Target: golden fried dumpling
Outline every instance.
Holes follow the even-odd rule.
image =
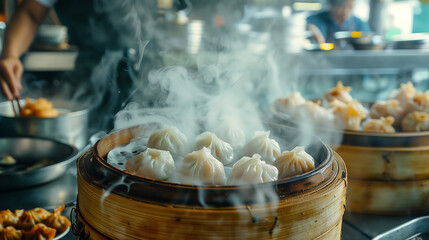
[[[278,156],[273,164],[279,171],[279,179],[280,179],[297,175],[311,171],[315,168],[315,164],[314,160],[312,156],[306,152],[304,147],[297,146],[290,151],[285,151]]]
[[[363,131],[372,132],[392,133],[396,132],[395,131],[394,127],[393,129],[394,118],[391,116],[387,116],[389,117],[380,117],[380,119],[372,119],[366,122],[363,126]]]
[[[405,132],[416,132],[429,131],[429,114],[425,112],[422,112],[414,111],[409,113],[403,118],[401,126],[402,126],[402,130]]]
[[[19,240],[23,239],[22,236],[22,231],[20,230],[15,229],[13,226],[7,226],[1,231],[0,232],[0,239],[3,240]]]
[[[408,82],[405,84],[401,84],[399,89],[395,89],[389,96],[388,99],[394,99],[398,100],[401,106],[406,106],[411,99],[413,98],[416,93],[416,90],[413,85],[412,82]]]
[[[338,81],[336,87],[333,88],[328,91],[324,96],[324,100],[328,101],[329,102],[334,100],[335,99],[336,99],[345,103],[347,103],[351,101],[352,99],[351,94],[350,96],[351,87],[344,87],[341,81]]]
[[[186,155],[179,170],[180,177],[183,182],[189,184],[197,184],[220,185],[224,185],[226,178],[224,168],[222,163],[211,155],[210,149],[203,147],[201,150],[195,151]]]
[[[42,223],[37,223],[39,224],[34,225],[31,229],[27,231],[23,231],[23,236],[25,240],[50,240],[56,237],[56,229],[51,228]]]
[[[180,156],[184,156],[189,150],[187,137],[182,133],[176,127],[172,126],[167,126],[153,132],[150,137],[148,141],[147,147],[162,150],[168,151],[174,156],[176,155]]]
[[[125,169],[132,174],[155,179],[160,180],[167,180],[173,176],[176,170],[175,164],[170,152],[162,150],[147,148],[145,151],[135,156],[127,161],[125,165]]]
[[[232,120],[225,120],[221,125],[217,127],[215,131],[217,136],[231,145],[234,150],[239,150],[244,146],[246,139],[246,138],[245,134],[242,128],[236,123]]]
[[[276,105],[280,111],[290,114],[293,114],[299,105],[304,104],[306,101],[299,92],[294,92],[289,96],[284,98],[280,98],[276,100]]]
[[[247,156],[249,157],[255,154],[259,154],[262,160],[270,164],[274,161],[277,156],[281,152],[279,144],[273,139],[269,138],[270,131],[256,131],[252,139],[245,145],[241,152],[241,156]]]
[[[380,118],[381,117],[386,117],[391,116],[395,119],[394,125],[400,125],[401,120],[404,114],[404,110],[397,99],[390,99],[392,100],[382,101],[377,101],[371,106],[370,110],[370,114],[371,118],[376,119]]]
[[[26,98],[26,103],[21,110],[20,115],[23,116],[31,116],[45,118],[51,118],[56,117],[59,115],[57,110],[53,107],[53,103],[44,98],[40,98],[36,99],[33,103],[29,98]]]
[[[209,132],[205,132],[197,136],[196,142],[194,148],[194,150],[199,150],[205,147],[211,150],[211,154],[217,159],[224,165],[226,165],[230,164],[233,160],[233,149],[230,144],[224,141],[223,141],[216,136],[216,134]]]
[[[1,222],[2,222],[4,227],[9,226],[16,226],[16,225],[18,222],[20,215],[22,215],[23,211],[15,211],[15,213],[14,213],[8,209],[9,210],[4,210],[0,211],[0,218],[2,219]],[[17,214],[18,212],[19,216]]]
[[[56,232],[60,234],[66,231],[68,227],[72,226],[70,221],[69,221],[67,217],[61,215],[61,214],[65,207],[65,205],[62,205],[54,209],[54,213],[49,215],[46,219],[43,220],[43,224],[52,229],[56,230]],[[47,229],[43,226],[38,224],[41,229],[45,232],[53,232],[48,229]],[[34,231],[34,228],[30,231]],[[55,237],[55,231],[54,233],[53,237],[54,235]]]
[[[275,181],[278,179],[278,172],[277,168],[261,160],[261,156],[259,154],[255,154],[251,157],[246,157],[248,156],[243,157],[233,165],[233,167],[227,181],[229,185],[233,185],[254,184]]]

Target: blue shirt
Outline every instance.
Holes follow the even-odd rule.
[[[325,11],[318,13],[307,18],[307,24],[313,24],[318,28],[325,38],[326,42],[331,43],[335,43],[334,33],[340,31],[356,31],[367,32],[371,31],[369,25],[357,17],[352,15],[340,25],[339,25],[333,20],[329,11]]]

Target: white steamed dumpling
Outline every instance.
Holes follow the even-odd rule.
[[[234,150],[239,150],[244,146],[246,139],[246,137],[244,131],[238,125],[238,124],[230,122],[231,121],[226,121],[220,125],[215,131],[218,137],[223,140],[227,142],[231,145]]]
[[[273,165],[279,170],[279,179],[280,179],[297,175],[313,170],[315,167],[314,159],[310,154],[306,153],[304,147],[299,147],[299,146],[289,151],[285,151],[279,155]]]
[[[261,156],[259,154],[255,154],[251,157],[246,157],[246,156],[242,158],[234,164],[231,172],[227,180],[228,184],[233,185],[254,184],[275,181],[278,179],[278,172],[277,168],[261,160]]]
[[[211,155],[210,149],[203,147],[201,150],[195,151],[186,155],[179,170],[181,180],[185,183],[190,184],[197,184],[220,185],[224,185],[226,178],[224,168],[222,163]]]
[[[135,156],[127,161],[125,165],[125,169],[132,174],[155,179],[160,180],[165,180],[169,179],[174,175],[176,170],[174,161],[171,155],[168,151],[161,150],[148,148],[143,152]]]
[[[205,132],[197,136],[196,142],[194,148],[194,150],[199,150],[205,147],[209,149],[210,149],[212,156],[213,156],[220,161],[223,165],[227,165],[231,163],[233,160],[233,149],[230,144],[224,141],[223,141],[216,136],[216,134],[209,132]]]
[[[270,164],[273,163],[277,156],[281,152],[279,144],[273,139],[269,138],[270,131],[256,131],[254,136],[244,147],[241,152],[241,156],[247,156],[249,157],[254,155],[252,154],[259,154],[263,160]]]
[[[173,155],[183,156],[187,153],[189,148],[188,143],[187,137],[182,133],[174,126],[168,126],[157,130],[152,133],[148,141],[147,147],[156,149],[169,151]]]

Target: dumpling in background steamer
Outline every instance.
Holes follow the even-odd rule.
[[[218,137],[223,140],[230,144],[234,150],[239,150],[244,146],[246,139],[246,138],[245,134],[243,130],[238,124],[231,121],[225,121],[218,127],[217,127],[215,131]]]
[[[180,178],[183,183],[192,184],[224,185],[226,178],[224,168],[222,163],[211,155],[210,149],[204,147],[203,149],[190,153],[185,156],[181,166],[179,170]]]
[[[264,161],[261,160],[261,156],[259,154],[255,154],[251,157],[246,157],[246,156],[242,158],[234,164],[231,172],[228,178],[227,182],[229,185],[233,185],[254,184],[275,181],[278,179],[278,172],[277,168],[273,166],[268,164]]]
[[[344,87],[341,81],[338,81],[336,87],[333,88],[328,91],[324,96],[324,100],[327,100],[325,101],[330,102],[336,99],[345,103],[347,103],[351,101],[352,99],[351,94],[350,96],[351,87]]]
[[[245,145],[240,154],[242,157],[247,156],[249,157],[255,154],[259,154],[262,160],[270,164],[274,162],[275,159],[281,152],[279,144],[273,139],[269,138],[270,131],[256,131],[252,139]]]
[[[416,90],[413,85],[412,82],[408,82],[405,84],[401,84],[399,89],[396,89],[392,91],[389,95],[388,99],[394,99],[398,100],[401,106],[406,106],[408,103],[414,96],[416,92]]]
[[[419,92],[410,100],[406,106],[406,110],[407,112],[418,111],[425,112],[429,112],[429,91],[425,91],[427,92]]]
[[[355,131],[359,130],[360,125],[362,121],[366,118],[368,114],[368,110],[363,107],[358,101],[354,100],[353,100],[348,103],[343,105],[342,104],[338,104],[338,105],[332,108],[335,115],[337,117],[342,121],[345,129],[348,130],[355,130]]]
[[[429,114],[425,112],[421,112],[416,111],[409,113],[403,118],[401,126],[402,126],[402,130],[405,132],[416,132],[429,131]]]
[[[306,152],[304,147],[297,146],[290,151],[285,151],[278,156],[273,164],[279,171],[279,179],[290,177],[311,171],[315,168],[315,164],[314,160],[312,156]]]
[[[187,137],[182,133],[174,126],[167,126],[153,132],[150,137],[148,141],[147,148],[153,148],[161,150],[169,151],[173,155],[183,156],[187,154],[189,149]]]
[[[380,119],[372,119],[366,122],[363,126],[363,131],[372,132],[392,133],[396,132],[394,131],[396,130],[392,126],[395,120],[394,119],[392,116],[389,116],[385,118],[384,117],[380,117]]]
[[[376,119],[377,119],[381,117],[386,117],[391,116],[395,119],[394,125],[400,125],[401,119],[402,119],[404,114],[404,110],[397,99],[390,99],[392,100],[382,101],[377,101],[371,106],[370,110],[370,114],[371,118]]]
[[[216,136],[216,134],[209,132],[205,132],[197,136],[196,142],[194,147],[194,151],[202,149],[204,147],[210,149],[212,156],[213,156],[220,161],[223,165],[227,165],[231,163],[233,160],[233,149],[230,144],[224,141],[223,141]]]
[[[125,165],[125,169],[132,174],[155,179],[160,180],[167,180],[171,178],[175,173],[176,169],[175,164],[170,152],[162,150],[147,148],[145,151],[135,156],[127,161]]]
[[[298,121],[306,120],[310,120],[313,124],[324,125],[331,125],[334,121],[334,116],[333,112],[329,109],[324,108],[320,105],[320,101],[316,102],[311,101],[307,101],[299,106],[299,110],[295,112],[296,117]]]
[[[283,113],[293,114],[298,106],[304,104],[306,101],[299,92],[293,92],[289,97],[281,98],[280,98],[276,100],[276,105],[280,111],[285,112]]]

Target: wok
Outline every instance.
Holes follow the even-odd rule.
[[[12,165],[0,165],[0,191],[15,189],[37,185],[51,181],[61,176],[66,170],[70,163],[74,161],[77,154],[77,149],[70,145],[53,140],[43,138],[29,137],[8,137],[6,138],[0,138],[0,157],[12,156],[17,162]]]

